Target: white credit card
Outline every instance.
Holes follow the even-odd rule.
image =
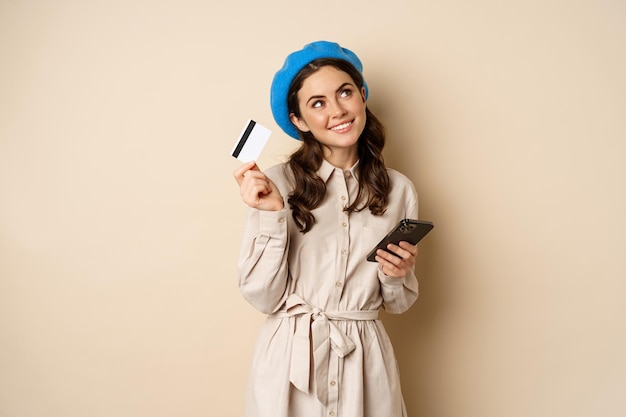
[[[231,155],[242,162],[256,161],[260,155],[262,150],[266,144],[271,134],[271,130],[263,126],[251,119],[249,119],[246,124],[232,150]]]

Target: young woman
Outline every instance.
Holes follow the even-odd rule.
[[[397,365],[392,346],[378,315],[380,307],[391,313],[403,313],[418,297],[418,282],[413,272],[417,248],[405,242],[389,247],[397,256],[379,250],[375,262],[367,262],[366,255],[402,218],[417,218],[417,197],[413,184],[402,174],[385,166],[382,155],[385,138],[383,126],[367,108],[368,87],[363,78],[361,61],[353,52],[333,42],[318,41],[290,54],[273,79],[271,90],[271,107],[276,122],[287,134],[303,142],[287,162],[262,171],[253,162],[242,165],[234,173],[243,201],[250,206],[239,258],[239,286],[245,300],[268,317],[261,329],[254,353],[246,401],[246,417],[406,417]]]

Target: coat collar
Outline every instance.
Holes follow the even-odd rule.
[[[357,167],[359,163],[358,161],[350,168],[346,170],[342,170],[336,167],[329,162],[324,158],[321,165],[317,170],[317,174],[324,182],[328,182],[328,181],[335,170],[343,173],[343,175],[347,175],[348,173],[358,182],[358,172]]]

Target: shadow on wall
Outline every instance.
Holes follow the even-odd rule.
[[[390,92],[384,89],[377,94],[377,99],[371,103],[371,108],[387,128],[388,140],[385,149],[386,164],[408,176],[415,184],[419,197],[419,219],[434,221],[436,227],[419,245],[419,254],[416,261],[416,273],[420,288],[420,296],[414,305],[406,312],[400,315],[381,314],[381,318],[393,344],[400,370],[403,394],[409,415],[430,415],[440,408],[437,389],[433,385],[433,380],[438,379],[439,368],[437,362],[441,355],[437,348],[441,346],[441,324],[449,308],[451,294],[449,290],[451,271],[447,265],[446,244],[443,239],[445,227],[437,218],[437,202],[432,199],[427,190],[421,189],[417,176],[428,178],[428,173],[419,168],[419,144],[426,140],[414,120],[408,120],[400,109],[394,110],[393,87]],[[409,136],[412,143],[405,143]]]

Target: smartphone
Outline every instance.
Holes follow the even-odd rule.
[[[385,236],[367,256],[367,261],[376,262],[375,257],[378,249],[382,249],[396,256],[398,256],[387,249],[387,245],[391,243],[398,245],[399,241],[405,241],[415,245],[434,227],[433,223],[429,221],[416,220],[412,219],[403,219]]]

